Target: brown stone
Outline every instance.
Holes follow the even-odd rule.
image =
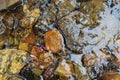
[[[48,50],[55,53],[60,51],[61,50],[62,50],[63,37],[62,36],[58,30],[54,29],[53,30],[46,32],[44,36],[45,44]]]
[[[85,54],[83,58],[84,66],[89,67],[93,66],[98,63],[102,63],[106,61],[111,58],[111,55],[103,53],[104,54],[106,54],[104,56],[100,57],[95,54],[97,53],[92,53],[94,54]]]
[[[33,32],[29,34],[28,37],[27,37],[22,41],[29,44],[34,44],[36,40],[36,36]]]
[[[120,74],[117,72],[106,72],[104,73],[103,73],[100,79],[101,80],[120,80]]]
[[[8,29],[12,29],[14,25],[14,18],[12,13],[7,13],[3,18],[3,20],[2,20],[5,25]]]

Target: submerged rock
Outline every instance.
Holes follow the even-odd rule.
[[[0,80],[22,80],[22,79],[15,76],[10,75],[6,74],[2,75],[0,73]]]
[[[7,13],[6,13],[2,20],[3,23],[5,24],[6,28],[11,29],[14,27],[14,17],[13,13],[9,13],[11,12]]]
[[[27,60],[26,59],[28,55],[28,53],[24,51],[20,50],[13,49],[10,49],[6,50],[0,50],[0,66],[1,64],[0,69],[0,74],[4,75],[5,73],[14,74],[19,73],[19,72],[24,65],[25,65]]]
[[[64,58],[60,63],[59,61],[59,64],[54,73],[58,75],[64,76],[68,76],[66,77],[73,75],[74,73],[73,64],[71,62],[67,62]]]
[[[0,7],[1,5],[0,10],[4,10],[10,8],[11,7],[15,7],[16,5],[21,3],[21,0],[0,0]]]
[[[68,15],[59,20],[58,23],[59,26],[63,32],[65,36],[66,44],[69,49],[75,51],[73,52],[82,53],[88,53],[93,50],[99,50],[100,48],[104,48],[110,40],[114,38],[115,34],[117,34],[119,29],[119,22],[120,22],[118,18],[119,16],[119,12],[116,12],[115,7],[118,11],[119,9],[119,4],[114,6],[114,8],[111,8],[107,5],[105,5],[109,3],[108,2],[106,3],[102,0],[100,2],[96,2],[96,0],[90,0],[90,1],[82,3],[80,9],[76,11],[72,12]],[[111,14],[111,11],[115,12]],[[92,7],[89,6],[92,5]],[[99,6],[97,5],[100,4]]]
[[[66,43],[69,49],[70,48],[72,50],[80,53],[82,48],[83,48],[83,45],[84,47],[86,43],[87,45],[87,40],[86,42],[85,37],[87,37],[87,35],[89,36],[88,34],[84,33],[82,29],[85,27],[89,27],[92,28],[99,25],[99,22],[100,18],[99,13],[104,10],[103,0],[102,0],[99,2],[100,6],[97,6],[96,2],[95,0],[91,0],[93,1],[84,2],[80,5],[80,9],[77,11],[72,12],[68,15],[64,17],[58,21],[58,24],[62,30],[66,37]],[[93,5],[92,6],[92,7],[89,6]]]
[[[69,15],[69,13],[70,13],[76,9],[79,8],[80,4],[81,3],[79,3],[75,0],[54,0],[55,4],[56,14],[57,18],[59,19],[67,15]]]
[[[99,80],[120,80],[120,74],[117,72],[105,72],[105,74],[104,72]]]
[[[48,50],[54,53],[60,52],[62,50],[63,44],[63,38],[59,31],[55,29],[52,30],[47,32],[46,32],[44,37],[45,43],[46,46]]]

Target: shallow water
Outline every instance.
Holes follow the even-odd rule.
[[[43,37],[45,32],[51,29],[57,28],[53,25],[56,24],[60,26],[61,30],[61,31],[58,29],[61,33],[63,36],[65,41],[63,43],[63,50],[66,50],[67,56],[64,56],[63,59],[69,58],[72,61],[80,65],[80,71],[84,74],[86,75],[88,73],[91,78],[93,79],[100,76],[97,76],[97,74],[99,75],[106,71],[112,71],[113,69],[114,68],[110,66],[116,66],[115,61],[112,59],[113,57],[118,59],[118,62],[120,62],[120,20],[120,1],[118,0],[116,0],[117,3],[111,1],[115,1],[113,0],[108,0],[108,1],[104,3],[104,11],[99,12],[100,20],[97,21],[100,23],[100,24],[96,26],[83,26],[83,24],[87,24],[89,21],[89,15],[85,15],[86,16],[85,20],[82,18],[78,18],[78,23],[77,24],[76,19],[72,19],[74,18],[74,15],[84,15],[85,14],[80,13],[80,11],[74,10],[64,10],[67,12],[64,14],[60,13],[57,15],[58,19],[57,21],[56,18],[56,14],[54,14],[54,12],[57,13],[54,9],[55,5],[49,4],[48,1],[44,0],[42,2],[41,0],[42,6],[40,7],[44,10],[43,11],[39,21],[38,19],[38,24],[36,25],[35,23],[35,26],[37,26],[36,30],[37,36]],[[84,64],[83,57],[86,56],[87,56],[87,58],[94,56],[95,53],[95,59],[93,59],[93,65],[88,67],[88,66],[82,65]],[[0,26],[0,35],[4,33],[6,28],[6,26],[5,25],[1,23]],[[110,54],[111,58],[110,60],[113,60],[113,64],[112,61],[107,61],[107,55],[100,49],[103,49]],[[70,71],[69,66],[65,61],[67,60],[63,60],[64,67],[66,67],[68,71]],[[77,4],[74,0],[72,0],[71,3],[73,6],[74,9],[77,6],[81,4]],[[17,25],[18,25],[18,21],[16,18],[15,22],[14,29],[18,28],[19,29]],[[37,45],[43,44],[44,41],[39,41],[34,44],[35,45],[39,46]],[[5,45],[10,45],[6,48],[14,48],[12,47],[8,47],[12,45],[8,43],[8,44]],[[52,11],[50,7],[50,5],[54,6],[53,9]],[[65,0],[58,0],[62,2],[63,4]],[[117,71],[120,71],[119,68],[116,68]],[[71,75],[71,80],[73,80],[73,78]],[[39,23],[42,23],[42,25],[39,25]],[[78,51],[76,52],[72,51],[74,50]],[[119,63],[116,62],[119,67]],[[66,26],[61,26],[61,24],[64,25]],[[68,57],[68,54],[69,55],[71,56]],[[98,62],[96,63],[94,64],[94,62]],[[14,46],[18,46],[18,43],[17,45]],[[63,10],[59,11],[62,12],[62,11]],[[61,32],[62,30],[63,32],[63,33]],[[55,19],[56,21],[53,20]],[[68,18],[68,23],[67,21]],[[81,20],[81,23],[79,23],[80,22]],[[22,27],[21,30],[22,32]],[[112,3],[112,7],[111,5]],[[65,17],[65,21],[64,19]],[[63,18],[63,22],[62,20]],[[67,48],[66,46],[67,44]],[[105,65],[105,69],[104,67]]]

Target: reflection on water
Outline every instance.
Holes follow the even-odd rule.
[[[84,30],[83,30],[85,34],[87,34],[85,39],[88,43],[88,44],[84,49],[84,53],[88,53],[85,51],[89,51],[88,52],[92,50],[96,51],[95,50],[107,47],[112,48],[114,45],[115,39],[118,35],[119,37],[120,22],[119,18],[120,14],[120,12],[116,12],[114,11],[115,9],[113,8],[117,7],[115,8],[119,10],[120,6],[120,5],[117,5],[115,6],[112,8],[111,8],[107,6],[105,7],[105,11],[100,13],[101,18],[100,23],[101,21],[101,24],[95,28],[91,29],[91,30],[88,28],[84,28]],[[97,35],[94,37],[92,37],[88,35],[93,35],[91,36]],[[110,12],[113,11],[113,13]]]
[[[88,44],[84,46],[82,50],[83,50],[83,54],[75,55],[77,54],[72,54],[71,56],[72,60],[78,63],[82,62],[81,61],[81,55],[85,55],[86,56],[88,55],[87,59],[88,58],[90,57],[88,56],[93,56],[89,59],[88,64],[89,62],[90,64],[91,60],[94,65],[94,67],[90,69],[88,68],[87,67],[88,72],[90,71],[89,75],[93,78],[98,77],[98,75],[95,75],[101,73],[107,70],[111,70],[112,72],[113,68],[110,66],[117,66],[119,69],[120,65],[119,67],[120,55],[120,4],[118,0],[118,3],[111,7],[111,1],[113,0],[108,0],[108,2],[109,3],[105,4],[105,11],[101,12],[100,13],[101,20],[100,21],[100,25],[95,27],[96,28],[92,28],[92,29],[88,27],[82,29],[82,31],[84,35],[83,39],[79,39],[82,40],[84,40],[82,41]],[[112,56],[108,59],[107,55],[110,54]],[[87,64],[87,62],[82,61],[85,63],[83,64]],[[104,51],[100,49],[102,49],[107,49]],[[95,54],[96,54],[96,56],[92,55]],[[107,52],[108,54],[106,54]],[[77,59],[78,58],[80,59]],[[112,61],[109,61],[110,60]]]

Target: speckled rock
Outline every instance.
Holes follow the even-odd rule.
[[[28,55],[28,53],[24,51],[20,50],[13,49],[9,49],[7,50],[0,50],[0,66],[1,64],[0,69],[0,74],[10,73],[11,74],[15,74],[19,72],[21,68],[25,65],[27,60],[26,59]]]

